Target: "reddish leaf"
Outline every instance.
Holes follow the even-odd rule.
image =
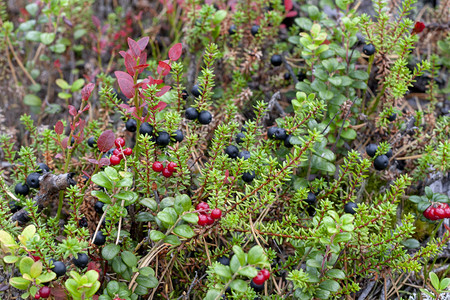
[[[130,51],[131,50],[134,57],[138,57],[140,55],[141,51],[141,50],[137,42],[130,38],[127,39],[127,40]]]
[[[69,114],[73,116],[75,116],[77,113],[77,111],[75,107],[71,105],[67,106],[69,107]]]
[[[162,101],[160,101],[157,105],[152,108],[152,110],[158,110],[159,112],[163,110],[167,105],[168,104]]]
[[[59,135],[61,135],[62,134],[64,130],[64,126],[62,122],[63,121],[58,121],[55,126],[55,132]]]
[[[133,79],[129,74],[122,71],[116,71],[115,74],[118,81],[119,86],[122,92],[126,97],[131,98],[134,96]]]
[[[141,51],[143,51],[146,47],[149,41],[149,37],[145,37],[141,38],[141,39],[137,41],[137,43]],[[142,12],[141,10],[140,15]]]
[[[100,28],[101,24],[99,18],[95,16],[92,16],[92,20],[95,27]]]
[[[52,289],[51,287],[51,294],[54,298],[56,300],[64,300],[68,299],[66,294],[66,290],[59,284],[55,284],[54,282]]]
[[[57,153],[55,156],[56,159],[63,158],[63,155],[61,153]]]
[[[158,65],[157,72],[163,76],[165,76],[170,73],[171,68],[169,64],[167,63],[167,59],[166,61],[159,61]]]
[[[88,161],[89,162],[93,164],[96,164],[97,166],[98,162],[96,159],[87,159]]]
[[[139,71],[137,72],[140,73],[146,68],[150,65],[147,64],[141,64],[143,65],[139,65],[132,68]]]
[[[292,8],[293,7],[292,0],[284,0],[285,12],[289,12]]]
[[[166,86],[162,87],[160,91],[159,91],[155,94],[158,98],[159,97],[163,96],[166,92],[170,90],[172,88],[169,86]]]
[[[85,101],[87,101],[89,98],[95,86],[96,85],[92,83],[88,83],[90,84],[85,85],[82,90],[81,92],[82,98]]]
[[[136,66],[136,60],[128,53],[126,53],[125,56],[124,63],[128,73],[130,76],[134,76],[135,75],[134,66]]]
[[[61,141],[61,145],[63,149],[66,149],[68,145],[68,137],[66,137]]]
[[[124,59],[125,57],[127,53],[128,52],[123,51],[119,51],[119,53]]]
[[[102,152],[106,152],[112,148],[114,146],[115,136],[112,130],[106,130],[100,135],[97,141],[97,146],[101,153]]]
[[[285,17],[287,18],[292,17],[298,16],[297,15],[297,11],[289,11],[286,15]]]
[[[180,43],[178,43],[176,44],[170,48],[168,55],[169,55],[170,60],[175,61],[179,59],[182,53],[182,44]]]
[[[99,162],[98,161],[99,166],[103,167],[104,166],[109,166],[110,164],[110,159],[106,158],[101,158]]]
[[[82,172],[86,177],[90,178],[91,177],[86,171],[82,171]]]
[[[141,64],[142,65],[147,63],[147,54],[144,50],[143,53],[142,51],[139,57],[139,64]]]
[[[83,112],[84,112],[90,109],[90,104],[88,104],[83,108]]]

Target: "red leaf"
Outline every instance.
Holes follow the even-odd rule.
[[[119,54],[124,58],[126,57],[124,56],[128,53],[124,51],[119,51]]]
[[[133,84],[134,86],[133,79],[129,74],[122,71],[117,71],[113,74],[115,74],[117,79],[118,79],[118,83],[121,90],[124,95],[129,98],[133,98],[134,95],[134,91]]]
[[[152,110],[158,110],[159,112],[163,110],[167,105],[168,104],[162,101],[160,101],[157,105],[152,108]]]
[[[95,27],[100,28],[101,24],[99,18],[95,16],[92,16],[92,21]]]
[[[149,37],[145,37],[141,38],[141,39],[137,41],[137,43],[141,51],[143,51],[146,47],[149,41]],[[139,12],[142,13],[142,12],[143,11]]]
[[[285,11],[288,12],[292,9],[293,6],[292,1],[293,0],[284,0]]]
[[[160,91],[155,94],[158,98],[159,97],[163,96],[166,92],[170,90],[172,88],[169,86],[165,86],[163,87],[162,87]]]
[[[61,135],[62,134],[64,130],[64,126],[62,122],[63,121],[58,121],[55,126],[55,132],[59,135]]]
[[[179,59],[182,53],[182,44],[180,43],[178,43],[171,47],[168,53],[170,60],[175,61]]]
[[[97,145],[98,149],[102,152],[106,152],[111,149],[114,145],[115,137],[114,132],[111,130],[106,130],[100,135],[97,141]]]
[[[63,149],[66,149],[68,145],[68,137],[66,137],[61,141],[61,145]]]
[[[167,64],[166,61],[159,61],[158,65],[157,72],[162,75],[165,76],[169,73],[171,69],[170,65]]]
[[[75,116],[77,113],[77,111],[75,107],[71,105],[67,106],[69,107],[69,114],[73,116]]]
[[[134,70],[134,66],[136,66],[136,60],[128,53],[125,54],[124,63],[128,73],[130,76],[134,76],[135,72]]]
[[[96,84],[90,83],[83,87],[83,88],[81,92],[82,98],[85,101],[87,101],[89,98]]]
[[[298,16],[297,15],[297,11],[289,11],[286,15],[285,17],[287,18],[292,17]]]
[[[140,55],[141,51],[141,50],[137,42],[130,38],[127,39],[127,40],[130,51],[131,50],[134,57],[138,57]]]
[[[101,167],[105,166],[109,166],[110,164],[110,159],[106,158],[101,158],[99,162],[98,163]]]
[[[91,104],[88,104],[83,108],[83,112],[87,111],[88,109],[89,111],[90,105]]]
[[[96,164],[97,166],[98,162],[96,159],[88,159],[88,163],[89,162],[93,164]]]

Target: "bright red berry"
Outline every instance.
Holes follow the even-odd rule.
[[[257,276],[255,276],[252,280],[256,285],[260,285],[264,283],[266,280],[264,275],[260,272],[259,272]]]
[[[34,298],[36,299],[40,299],[41,297],[39,292],[36,293]]]
[[[168,167],[169,171],[174,172],[176,167],[177,167],[177,164],[174,162],[169,162],[167,166],[167,169]]]
[[[211,225],[214,223],[214,219],[210,216],[212,215],[206,215],[207,217],[207,225]]]
[[[442,219],[446,217],[445,210],[445,205],[444,207],[443,203],[439,203],[435,209],[435,213],[438,218],[438,219]]]
[[[162,175],[167,178],[171,177],[173,173],[174,172],[171,172],[167,167],[162,170]]]
[[[434,205],[430,205],[423,213],[424,217],[430,220],[436,221],[435,220],[439,219],[439,218],[436,214],[436,207],[435,209]]]
[[[210,207],[209,206],[206,202],[201,202],[197,204],[196,209],[196,210],[200,211],[204,211],[209,210]]]
[[[448,203],[444,203],[445,218],[450,218],[450,205],[449,207]]]
[[[152,166],[153,171],[158,172],[162,172],[164,168],[163,164],[161,162],[157,161],[155,161]]]
[[[116,138],[115,141],[115,146],[118,148],[120,148],[125,146],[125,140],[122,138]]]
[[[131,148],[127,148],[123,150],[123,152],[126,156],[130,156],[132,153],[132,149]]]
[[[198,224],[198,225],[202,226],[206,226],[207,225],[207,221],[208,217],[207,216],[203,214],[199,214],[198,217],[199,217]]]
[[[50,287],[46,286],[44,286],[40,288],[39,293],[41,298],[48,298],[50,296],[51,292],[51,291]]]
[[[113,156],[114,155],[120,158],[121,160],[123,157],[123,153],[119,150],[121,149],[116,148],[113,152]]]
[[[216,219],[220,219],[222,216],[222,211],[220,209],[216,208],[212,210],[211,213],[211,218]]]
[[[424,23],[422,22],[416,22],[412,31],[413,34],[417,34],[422,32],[425,28],[426,27]]]
[[[110,158],[110,164],[112,165],[116,165],[120,164],[121,158],[115,155],[112,155]]]
[[[264,276],[265,280],[268,280],[270,277],[270,271],[266,270],[268,269],[263,269],[258,273],[260,273]]]

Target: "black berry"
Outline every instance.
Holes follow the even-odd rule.
[[[94,206],[95,211],[99,214],[103,214],[103,209],[104,203],[100,201],[97,201]]]
[[[282,59],[281,55],[276,54],[272,56],[270,61],[273,66],[280,66],[282,63]]]
[[[184,138],[183,132],[180,130],[178,128],[172,136],[173,139],[178,142],[182,142]]]
[[[94,244],[98,246],[104,245],[106,241],[106,237],[103,233],[102,231],[98,231],[94,239]]]
[[[217,261],[218,262],[223,265],[229,266],[230,264],[230,260],[229,258],[225,256],[222,256],[218,258]]]
[[[117,99],[118,99],[124,102],[124,103],[128,102],[129,99],[121,92],[116,91],[118,90],[113,89],[113,93],[116,95]]]
[[[275,139],[275,134],[279,128],[277,127],[272,127],[268,129],[267,134],[268,138],[273,139]]]
[[[245,160],[249,159],[251,157],[251,153],[249,151],[245,150],[241,151],[238,155],[238,157],[242,159],[243,158]]]
[[[239,153],[239,151],[237,147],[233,145],[232,145],[225,147],[225,152],[229,157],[233,159],[237,158],[237,157]]]
[[[205,125],[209,124],[212,120],[212,116],[210,112],[208,111],[201,111],[199,114],[198,119],[199,123]]]
[[[95,137],[90,137],[87,141],[88,146],[92,148],[94,148],[96,146],[97,142],[95,139]]]
[[[21,208],[21,207],[17,201],[11,200],[12,201],[8,201],[10,202],[8,203],[12,214],[13,213],[14,213],[20,210]]]
[[[257,25],[253,25],[251,28],[251,33],[254,37],[258,32],[259,30],[259,26]]]
[[[250,286],[255,292],[259,293],[263,291],[264,289],[264,283],[259,285],[254,283],[251,279]]]
[[[376,157],[374,161],[374,168],[377,170],[382,170],[386,169],[389,163],[389,159],[387,155],[381,155],[377,157]]]
[[[37,173],[49,172],[50,170],[50,169],[46,164],[42,163],[38,163],[37,165],[38,165],[37,169]]]
[[[77,258],[74,257],[72,260],[72,263],[79,268],[83,269],[84,268],[87,266],[89,259],[87,254],[83,253],[79,253]]]
[[[147,122],[143,123],[142,123],[139,129],[139,133],[143,135],[152,135],[153,131],[153,126],[151,125]]]
[[[276,139],[278,140],[282,140],[284,141],[288,136],[286,130],[282,128],[278,128],[275,132],[275,134],[274,134]]]
[[[252,182],[255,177],[255,171],[250,171],[252,172],[245,172],[242,174],[242,178],[245,182],[249,183]]]
[[[198,118],[199,114],[199,112],[194,107],[190,107],[186,109],[185,114],[186,119],[190,120],[194,120]]]
[[[78,222],[78,226],[84,228],[88,227],[88,222],[86,218],[84,217],[82,217]]]
[[[393,151],[391,148],[385,155],[389,158],[391,158],[393,155]]]
[[[240,144],[244,142],[245,134],[241,132],[242,133],[239,133],[237,134],[235,139],[236,143]]]
[[[366,55],[370,56],[374,54],[375,52],[375,46],[372,44],[368,44],[363,47],[363,53]]]
[[[188,98],[188,94],[187,90],[183,89],[185,90],[182,90],[181,97],[182,95],[183,100],[186,100]]]
[[[231,25],[228,31],[230,35],[234,35],[236,33],[237,29],[235,25]]]
[[[284,73],[284,77],[283,75],[284,80],[289,80],[291,76],[289,72]]]
[[[305,201],[310,205],[314,205],[316,202],[316,195],[314,193],[310,192],[308,192],[308,195],[306,200]]]
[[[396,115],[395,113],[391,115],[386,119],[389,119],[387,120],[391,122],[396,120],[397,116],[397,113]]]
[[[39,180],[40,174],[38,173],[32,173],[30,174],[29,174],[26,180],[26,183],[29,187],[34,188],[39,188],[40,184]]]
[[[199,86],[198,85],[194,85],[191,90],[192,95],[196,98],[200,96],[201,94],[201,90]]]
[[[128,119],[125,124],[126,130],[130,132],[136,132],[137,128],[137,121],[134,119]]]
[[[55,261],[53,260],[52,262],[54,266],[52,269],[53,272],[56,273],[57,277],[59,277],[65,275],[66,271],[66,267],[64,263],[60,261]]]
[[[373,144],[368,144],[370,145],[366,146],[366,151],[367,155],[371,156],[369,157],[374,157],[376,153],[378,146],[379,145]]]
[[[162,132],[158,132],[157,135],[156,140],[156,144],[160,146],[167,146],[170,142],[170,136],[167,132],[163,131]]]
[[[353,202],[349,202],[344,205],[344,212],[346,213],[355,214],[356,212],[357,211],[353,210],[359,206],[355,203]]]
[[[289,148],[293,147],[293,143],[292,145],[290,141],[292,136],[290,135],[288,135],[284,141],[284,146],[288,148]]]
[[[302,81],[306,79],[307,77],[306,73],[302,71],[299,71],[297,75],[297,79],[300,81]]]

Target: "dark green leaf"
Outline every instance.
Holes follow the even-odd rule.
[[[229,266],[226,266],[221,264],[217,264],[214,268],[214,272],[220,276],[227,278],[225,279],[230,279],[232,276]]]
[[[147,207],[153,211],[156,211],[157,207],[157,204],[155,200],[154,199],[146,198],[145,198],[141,200],[140,199],[139,203]]]
[[[345,274],[342,270],[336,269],[332,269],[328,271],[327,270],[326,274],[328,277],[340,279],[345,279]]]
[[[189,223],[196,224],[198,223],[198,219],[199,219],[198,215],[195,213],[188,213],[182,216],[182,220],[183,220]]]
[[[258,245],[251,248],[248,253],[248,264],[255,265],[265,261],[266,259],[266,255],[265,257],[264,250]]]
[[[136,280],[137,283],[147,288],[153,288],[157,287],[159,282],[158,281],[154,276],[147,276],[139,275]]]
[[[130,267],[135,267],[137,264],[137,258],[132,252],[128,251],[125,251],[121,253],[121,257],[124,263]]]
[[[195,234],[195,233],[189,225],[183,224],[184,225],[179,225],[174,228],[173,232],[178,235],[185,238],[191,238],[196,235]]]
[[[140,212],[137,214],[136,221],[141,222],[147,222],[154,221],[155,219],[153,215],[151,213],[147,212]]]
[[[333,280],[325,280],[318,286],[321,288],[328,291],[332,292],[336,292],[339,290],[340,286],[338,282]]]
[[[181,244],[181,242],[177,236],[173,235],[171,235],[167,236],[164,240],[164,242],[168,243],[174,246],[177,246]]]
[[[120,246],[119,245],[111,244],[107,244],[102,250],[102,256],[107,260],[111,260],[115,257],[116,257],[120,250]]]

